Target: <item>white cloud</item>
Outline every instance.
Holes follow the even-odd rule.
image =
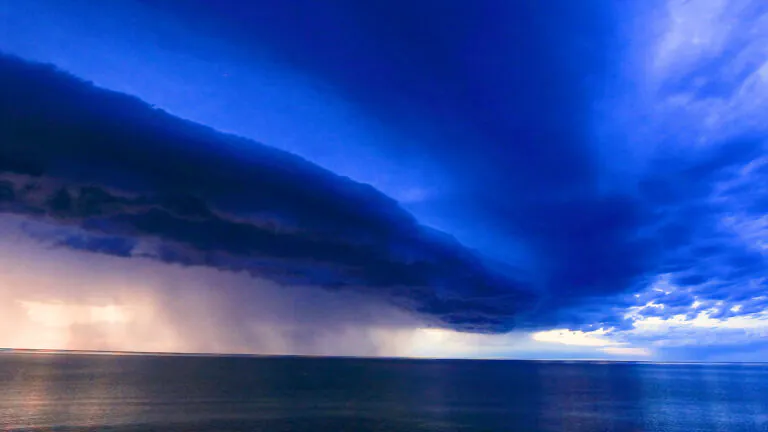
[[[662,310],[665,308],[665,304],[657,303],[652,300],[642,305],[629,307],[626,311],[623,317],[625,319],[634,319],[635,317],[642,316],[644,311],[647,309],[657,309]],[[699,307],[694,302],[694,308]]]
[[[541,342],[555,343],[568,345],[598,347],[616,345],[618,344],[604,336],[611,332],[602,328],[591,332],[576,331],[565,329],[557,329],[533,333],[531,336],[534,340]]]
[[[697,59],[702,55],[720,52],[725,47],[730,29],[735,24],[732,16],[728,16],[727,12],[728,0],[702,0],[698,1],[678,0],[671,0],[667,2],[668,24],[668,29],[658,45],[654,66],[659,72],[663,72],[667,69],[674,67],[680,67]]]
[[[744,242],[746,246],[762,253],[768,255],[768,215],[764,215],[758,218],[752,217],[745,213],[738,213],[727,216],[722,219],[723,226],[732,231]]]
[[[768,108],[768,46],[768,15],[760,11],[759,0],[668,0],[665,17],[649,16],[645,21],[659,21],[665,23],[660,36],[654,41],[651,36],[645,38],[638,55],[651,61],[644,62],[645,68],[637,78],[637,82],[647,86],[644,101],[658,136],[651,141],[676,135],[677,139],[667,141],[683,146],[696,146],[705,145],[735,136],[747,131],[768,131],[763,119]],[[708,88],[719,88],[723,91],[709,92]]]
[[[750,314],[720,318],[713,317],[718,311],[715,307],[701,311],[693,317],[680,314],[668,317],[633,315],[632,329],[621,332],[620,336],[627,340],[650,340],[651,344],[666,346],[701,345],[724,345],[737,344],[757,340],[768,336],[768,310]],[[741,309],[740,304],[729,308],[736,313]]]
[[[653,355],[653,351],[647,348],[630,346],[627,342],[613,340],[608,335],[620,335],[612,329],[601,329],[589,332],[577,331],[565,329],[558,329],[533,333],[530,337],[536,341],[545,343],[565,345],[575,347],[587,347],[595,349],[592,355],[587,355],[584,357],[595,357],[595,353],[602,353],[610,356],[631,357],[641,356],[646,357]]]

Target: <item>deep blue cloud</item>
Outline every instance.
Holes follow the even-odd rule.
[[[79,231],[54,235],[58,246],[128,257],[141,239],[160,239],[162,244],[146,256],[184,265],[205,265],[227,270],[244,271],[282,283],[367,290],[389,297],[416,310],[440,318],[448,325],[485,331],[511,329],[522,304],[532,299],[521,283],[487,268],[481,258],[448,237],[420,226],[394,202],[372,188],[335,175],[289,154],[180,120],[128,96],[99,89],[47,66],[1,57],[0,80],[4,97],[0,103],[0,132],[3,142],[0,152],[1,210],[51,220]]]
[[[216,2],[149,2],[149,6],[174,13],[201,32],[254,56],[266,54],[290,68],[325,83],[363,111],[419,138],[418,148],[410,141],[391,140],[383,144],[387,151],[437,161],[444,184],[441,195],[420,205],[427,214],[451,214],[446,227],[495,237],[485,249],[503,260],[523,258],[532,267],[535,283],[552,305],[571,304],[584,298],[611,295],[633,287],[656,262],[653,242],[636,233],[653,216],[636,198],[625,193],[604,191],[601,168],[592,141],[592,106],[612,79],[621,51],[614,8],[598,2],[480,2],[369,2],[341,1],[323,5],[313,2],[261,2],[257,5],[234,1]]]
[[[665,246],[665,269],[675,274],[674,283],[683,286],[696,286],[711,282],[731,290],[731,295],[739,295],[748,291],[748,281],[765,277],[766,255],[748,239],[740,238],[738,233],[724,226],[724,220],[736,216],[746,221],[757,221],[764,213],[753,211],[752,201],[764,199],[765,194],[755,188],[766,180],[759,170],[750,171],[744,179],[742,172],[748,164],[758,159],[766,153],[765,140],[758,138],[748,138],[722,143],[712,151],[704,151],[687,161],[676,158],[672,171],[656,171],[655,179],[646,182],[646,186],[655,183],[654,187],[647,187],[645,195],[664,221],[660,229]],[[742,185],[738,187],[720,187],[735,183]]]

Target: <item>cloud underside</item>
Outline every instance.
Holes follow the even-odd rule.
[[[7,325],[0,325],[0,347],[153,352],[436,357],[463,358],[515,357],[522,358],[609,358],[638,356],[645,354],[629,346],[585,334],[581,337],[539,341],[523,331],[500,334],[481,334],[434,328],[435,318],[410,311],[392,304],[389,298],[348,290],[333,291],[309,287],[281,285],[259,277],[202,266],[180,266],[145,257],[127,258],[53,246],[25,234],[19,227],[30,225],[26,216],[7,215],[0,219],[0,312]],[[39,231],[45,224],[35,222]]]
[[[312,355],[407,355],[413,329],[427,323],[416,315],[393,305],[386,299],[352,291],[334,292],[313,287],[284,286],[259,277],[201,266],[179,266],[144,257],[124,258],[117,256],[51,247],[19,232],[18,225],[25,223],[22,217],[10,216],[0,220],[0,311],[6,323],[0,327],[0,346],[19,348],[204,353],[299,354]]]
[[[49,67],[2,56],[0,60],[0,141],[0,211],[26,218],[25,234],[56,246],[132,259],[151,259],[176,264],[242,272],[286,286],[315,286],[374,294],[455,329],[496,332],[512,329],[516,315],[533,299],[522,283],[490,270],[482,259],[445,235],[422,227],[393,201],[372,188],[335,175],[290,154],[178,119],[129,96],[102,90]]]

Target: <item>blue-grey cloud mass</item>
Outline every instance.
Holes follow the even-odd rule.
[[[141,249],[141,254],[167,262],[247,272],[282,284],[377,290],[403,300],[420,312],[437,315],[452,327],[499,331],[512,327],[516,313],[531,296],[520,282],[487,268],[482,259],[444,234],[422,227],[393,201],[371,187],[338,176],[290,154],[179,119],[126,95],[105,91],[46,66],[3,57],[0,71],[3,92],[0,161],[3,211],[49,220],[83,229],[75,235],[62,234],[58,246],[129,257],[145,238],[162,241],[154,250]]]

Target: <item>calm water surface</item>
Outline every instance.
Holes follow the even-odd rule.
[[[768,366],[565,363],[505,361],[430,361],[341,359],[102,356],[23,354],[1,354],[0,359],[0,431],[212,431],[334,431],[440,431],[583,432],[626,431],[631,432],[768,431]]]

